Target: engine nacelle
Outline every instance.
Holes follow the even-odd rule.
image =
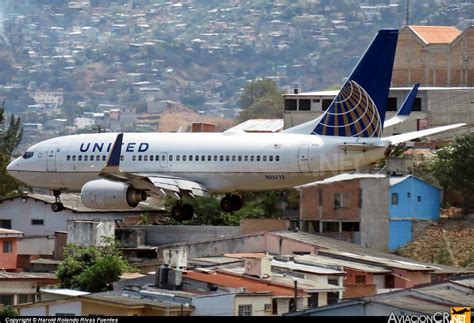
[[[142,190],[138,190],[127,184],[119,182],[114,182],[103,179],[89,181],[82,187],[81,194],[81,198],[82,202],[86,207],[100,209],[128,209],[136,207],[139,202],[146,200],[147,194]]]

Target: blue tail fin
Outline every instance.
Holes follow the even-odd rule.
[[[412,109],[418,90],[420,83],[416,83],[414,87],[412,89],[403,103],[400,109],[397,114],[399,116],[407,116],[411,113]]]
[[[398,35],[398,30],[380,30],[354,69],[337,96],[314,129],[313,134],[332,136],[361,137],[380,137],[382,133],[389,90]]]

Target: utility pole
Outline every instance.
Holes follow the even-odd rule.
[[[409,12],[410,0],[406,0],[406,24],[408,27],[409,23]]]
[[[294,279],[294,312],[298,311],[297,310],[298,296],[298,294],[297,279]]]

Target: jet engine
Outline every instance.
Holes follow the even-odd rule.
[[[125,183],[111,181],[103,179],[89,181],[82,187],[81,194],[81,198],[82,202],[86,207],[100,209],[107,209],[111,208],[116,209],[128,209],[136,207],[139,202],[146,200],[147,196],[146,192],[143,190],[138,190]]]

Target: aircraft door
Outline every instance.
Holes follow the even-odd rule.
[[[56,155],[59,150],[59,144],[51,144],[48,149],[48,151],[46,161],[47,171],[55,172],[57,170],[56,167]]]
[[[308,172],[310,171],[309,158],[309,150],[310,144],[300,144],[298,156],[298,160],[299,170],[302,172]]]
[[[161,168],[166,168],[168,165],[168,154],[166,153],[160,153],[160,161],[159,161]]]

